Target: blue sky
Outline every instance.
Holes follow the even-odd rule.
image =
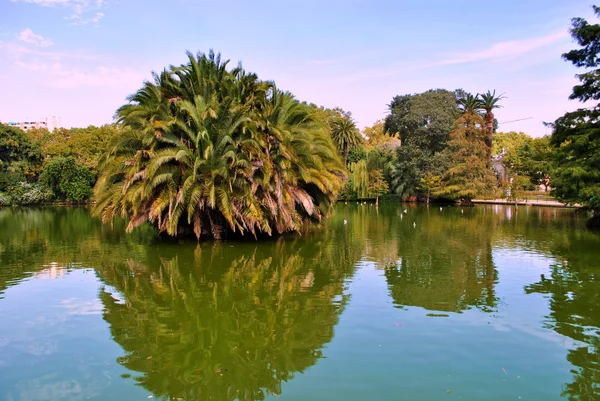
[[[464,89],[475,93],[495,89],[507,97],[496,114],[500,122],[532,117],[524,121],[501,124],[501,131],[517,130],[537,137],[551,132],[543,124],[580,105],[568,100],[577,70],[559,57],[575,46],[568,33],[571,17],[581,16],[594,21],[590,0],[508,0],[492,2],[457,0],[384,1],[342,0],[267,1],[205,0],[0,0],[0,121],[36,120],[60,116],[65,127],[110,123],[114,112],[150,75],[150,71],[185,62],[185,51],[219,51],[234,64],[241,60],[246,69],[257,73],[261,78],[274,80],[280,88],[291,91],[300,99],[330,107],[338,106],[351,111],[361,128],[385,117],[388,105],[394,95],[421,92],[431,88]]]

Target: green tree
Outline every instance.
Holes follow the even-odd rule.
[[[505,159],[515,164],[519,164],[522,162],[518,159],[519,155],[519,151],[524,145],[527,142],[532,138],[523,132],[509,131],[511,132],[499,132],[494,135],[492,151],[493,155],[497,155],[505,153]]]
[[[26,132],[20,129],[0,124],[0,191],[7,190],[9,186],[14,185],[20,181],[35,181],[39,172],[42,160],[42,154],[39,143]]]
[[[312,103],[308,105],[314,110],[315,119],[321,121],[332,129],[334,122],[338,120],[347,118],[349,119],[353,118],[351,112],[346,111],[339,107],[332,108],[328,108]]]
[[[357,147],[364,141],[355,123],[351,117],[345,117],[332,122],[331,137],[338,147],[343,156],[345,166],[347,166],[348,154],[349,150]]]
[[[493,140],[493,154],[497,156],[501,157],[501,161],[509,176],[514,176],[525,177],[530,182],[523,185],[528,189],[532,189],[536,186],[544,185],[547,188],[550,183],[550,171],[552,167],[553,152],[550,143],[550,137],[546,136],[538,138],[533,138],[522,132],[508,132],[506,133],[495,133]]]
[[[348,163],[349,165],[353,163],[359,162],[359,161],[367,159],[368,155],[368,154],[364,147],[360,146],[350,150],[348,156]]]
[[[57,129],[50,133],[46,129],[30,130],[32,135],[41,143],[42,153],[48,157],[54,157],[61,156],[66,157],[73,156],[78,164],[83,165],[96,172],[101,157],[108,149],[111,142],[121,134],[120,129],[113,125],[104,125],[99,127],[93,126],[89,126],[85,128]]]
[[[441,187],[441,177],[430,172],[427,172],[420,180],[420,184],[418,189],[423,192],[426,196],[426,203],[430,203],[430,199],[431,195],[439,191]]]
[[[50,189],[51,189],[55,197],[59,199],[78,202],[89,198],[93,186],[95,181],[95,175],[85,166],[78,164],[73,156],[66,157],[60,156],[52,159],[46,163],[38,181]]]
[[[350,168],[351,173],[350,180],[352,184],[352,190],[355,192],[358,199],[367,199],[369,196],[369,174],[366,161],[362,160],[358,162],[351,165]]]
[[[319,222],[329,213],[343,184],[344,168],[324,123],[317,118],[314,108],[299,102],[289,93],[278,90],[272,83],[263,81],[239,67],[228,70],[226,61],[212,51],[208,54],[188,55],[188,63],[154,75],[154,82],[146,82],[117,113],[123,133],[109,150],[100,167],[100,175],[95,190],[97,202],[94,212],[108,222],[118,215],[129,220],[129,231],[147,220],[155,223],[159,230],[173,236],[183,233],[194,233],[198,239],[203,235],[221,239],[226,232],[259,235],[301,230],[307,221]]]
[[[522,149],[523,155],[525,162],[525,174],[530,180],[533,185],[538,186],[543,185],[546,191],[547,191],[551,183],[551,172],[554,166],[554,151],[551,145],[551,140],[550,136],[545,136],[538,138],[532,138],[530,142]]]
[[[472,206],[472,199],[480,196],[488,196],[493,194],[496,181],[494,174],[487,166],[486,160],[487,150],[484,121],[477,113],[468,112],[456,120],[448,146],[448,152],[453,162],[447,173],[443,176],[442,185],[436,195],[458,200],[465,206]]]
[[[369,177],[368,194],[369,198],[378,198],[378,197],[388,193],[389,189],[389,185],[385,179],[384,174],[382,170],[370,170],[369,173]]]
[[[373,125],[369,127],[365,127],[363,131],[363,135],[366,140],[365,145],[369,150],[386,148],[391,149],[396,149],[400,145],[399,134],[394,134],[392,135],[385,131],[385,122],[382,120],[377,120]]]
[[[457,104],[457,96],[463,96],[458,92],[451,92],[446,90],[438,89],[428,91],[420,94],[396,96],[390,105],[390,114],[386,118],[384,128],[387,133],[399,133],[402,145],[396,149],[396,159],[390,171],[390,183],[393,192],[404,198],[423,195],[419,188],[421,178],[429,171],[440,176],[447,168],[448,159],[442,154],[447,145],[448,137],[452,129],[454,122],[460,114],[460,110]]]
[[[444,149],[454,122],[460,113],[455,92],[440,89],[436,89],[413,95],[396,96],[389,105],[390,113],[386,118],[384,126],[385,131],[391,134],[399,133],[403,147],[408,139],[417,137],[425,139],[421,145],[434,152],[440,151]]]
[[[559,118],[552,124],[553,130],[551,138],[551,143],[555,150],[557,166],[552,173],[552,185],[555,189],[554,193],[560,200],[571,203],[579,203],[593,210],[594,216],[588,222],[589,227],[600,227],[600,107],[597,103],[588,108],[581,108],[573,112],[569,112]],[[576,67],[589,69],[576,77],[582,82],[574,87],[569,99],[576,99],[582,101],[600,101],[600,24],[590,24],[582,18],[573,18],[570,32],[572,37],[582,47],[561,55],[565,60],[573,63]],[[596,16],[600,16],[600,7],[593,6]]]

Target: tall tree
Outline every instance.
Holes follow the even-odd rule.
[[[355,148],[363,142],[363,139],[355,123],[351,117],[344,117],[333,121],[332,125],[331,136],[343,155],[344,165],[347,166],[348,153],[350,149]]]
[[[385,120],[385,130],[392,134],[398,133],[402,144],[397,150],[397,158],[390,172],[392,191],[404,198],[426,195],[420,190],[421,179],[429,170],[436,175],[441,175],[446,169],[448,161],[443,152],[447,145],[448,138],[454,123],[460,114],[460,110],[457,104],[457,97],[461,97],[462,91],[453,92],[440,89],[426,91],[419,94],[395,96],[390,105],[390,113]]]
[[[556,120],[552,125],[554,129],[551,138],[551,143],[555,149],[557,166],[552,173],[552,185],[555,189],[555,195],[565,202],[582,204],[592,210],[594,215],[588,222],[588,227],[600,228],[600,108],[598,103],[586,108],[581,108],[573,112],[569,112]],[[572,63],[577,67],[589,69],[576,77],[582,82],[574,87],[569,99],[575,99],[583,102],[600,100],[600,24],[589,24],[584,18],[573,18],[570,31],[571,35],[581,48],[572,50],[562,55],[563,59]],[[594,13],[600,18],[600,7],[593,6]]]
[[[491,162],[492,148],[493,144],[494,124],[495,120],[493,110],[501,107],[499,103],[505,97],[502,95],[496,95],[496,91],[490,92],[488,89],[488,92],[484,94],[479,95],[481,100],[480,105],[481,109],[486,112],[484,116],[485,120],[486,138],[486,143],[488,147],[487,157],[488,161],[488,166]]]
[[[450,140],[448,144],[448,152],[452,161],[452,165],[443,177],[441,187],[437,192],[438,196],[459,200],[463,206],[473,206],[472,199],[481,196],[489,196],[493,194],[496,182],[495,176],[486,163],[487,147],[485,142],[486,136],[483,119],[476,113],[471,112],[464,114],[455,122],[454,129],[450,135]]]

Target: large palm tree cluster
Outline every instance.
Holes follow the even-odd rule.
[[[147,221],[154,223],[160,231],[173,236],[187,232],[219,239],[228,231],[256,236],[261,233],[272,234],[300,230],[306,221],[319,221],[328,214],[343,184],[345,169],[325,125],[315,117],[314,109],[298,101],[289,93],[278,90],[273,83],[259,80],[257,76],[238,67],[227,70],[227,63],[212,51],[208,54],[188,55],[188,62],[180,66],[173,66],[154,76],[154,82],[145,82],[142,88],[128,98],[129,103],[118,109],[116,117],[125,132],[104,157],[95,191],[96,202],[95,211],[106,222],[119,215],[129,221],[128,231]]]

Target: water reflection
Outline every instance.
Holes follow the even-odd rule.
[[[431,311],[458,312],[475,307],[487,311],[494,311],[497,301],[494,291],[497,275],[492,256],[492,240],[496,222],[483,214],[470,211],[466,214],[453,210],[444,212],[432,208],[421,210],[421,213],[407,213],[405,219],[414,223],[399,225],[399,229],[402,240],[398,246],[398,261],[385,267],[385,276],[394,302],[398,307],[417,306]]]
[[[337,252],[322,252],[328,247],[316,247],[311,243],[278,241],[265,246],[243,244],[198,246],[193,252],[164,252],[150,256],[155,263],[140,265],[136,263],[99,268],[99,274],[103,281],[119,291],[126,302],[104,290],[100,296],[105,307],[104,318],[109,324],[114,339],[127,352],[118,362],[124,366],[141,374],[134,380],[156,395],[167,399],[262,400],[269,394],[279,395],[282,391],[281,384],[315,364],[322,355],[322,348],[333,338],[335,326],[347,300],[343,292],[344,279],[354,270],[351,263],[339,265]]]
[[[525,287],[526,293],[540,293],[548,296],[550,312],[546,318],[546,325],[562,335],[575,340],[576,346],[569,351],[567,358],[574,367],[571,371],[573,375],[573,381],[565,385],[563,393],[570,400],[592,401],[600,399],[600,263],[597,258],[591,258],[590,250],[598,247],[599,243],[598,238],[590,235],[581,235],[576,238],[563,238],[563,241],[556,243],[553,249],[557,262],[552,266],[549,277],[542,273],[539,281]]]
[[[43,271],[40,278],[66,274],[64,269],[92,267],[103,261],[113,262],[129,257],[140,257],[145,254],[147,246],[154,240],[154,230],[148,226],[141,227],[130,234],[125,234],[125,222],[115,221],[114,229],[101,223],[98,219],[92,218],[88,209],[84,208],[0,208],[0,300],[7,287],[18,284],[22,280]]]
[[[30,359],[24,358],[22,370],[10,369],[17,379],[9,390],[25,399],[104,397],[115,384],[114,374],[109,380],[89,361],[68,365],[90,351],[84,345],[65,351],[64,344],[72,343],[71,323],[79,321],[79,330],[102,315],[102,329],[108,327],[117,350],[109,360],[125,374],[123,381],[164,399],[256,400],[283,393],[282,385],[318,363],[339,334],[340,315],[352,302],[347,286],[358,266],[376,266],[369,280],[382,283],[384,296],[388,293],[394,306],[422,315],[452,315],[452,319],[431,319],[435,324],[449,322],[472,332],[472,321],[508,318],[502,286],[520,294],[544,294],[549,305],[541,304],[542,324],[526,310],[518,317],[537,330],[555,333],[568,340],[567,360],[555,370],[572,371],[572,379],[563,386],[563,397],[573,400],[600,400],[600,237],[583,230],[583,221],[568,210],[495,206],[468,209],[383,205],[340,205],[327,225],[306,235],[263,242],[227,242],[220,244],[161,240],[148,225],[128,236],[118,220],[113,229],[90,217],[87,209],[0,209],[0,315],[10,287],[17,287],[29,278],[66,282],[70,271],[84,272],[103,289],[94,288],[91,297],[67,293],[56,295],[54,307],[71,320],[48,322],[59,315],[47,315],[34,333],[20,341],[24,351],[16,350],[6,335],[0,342],[7,353],[0,358],[0,369],[7,371],[12,355],[34,357],[38,374],[28,374]],[[511,266],[510,273],[502,268],[512,254],[518,261],[534,255],[554,262],[539,278],[511,277],[521,266]],[[422,351],[443,353],[456,339],[449,331],[445,336],[434,337],[439,344],[413,344]],[[64,372],[58,375],[39,369],[41,358],[51,358]],[[414,329],[385,323],[400,334]],[[0,383],[0,399],[6,391],[8,379]],[[85,370],[84,378],[79,377],[67,369]],[[508,335],[487,332],[508,343]],[[483,358],[495,359],[492,346]],[[70,351],[77,359],[61,360]],[[109,339],[106,330],[95,334]],[[365,331],[365,342],[374,334]],[[386,309],[389,304],[375,306]]]

